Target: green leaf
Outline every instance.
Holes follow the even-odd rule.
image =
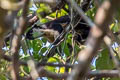
[[[61,67],[60,69],[60,73],[64,73],[65,71],[65,67]]]
[[[44,47],[41,49],[41,53],[44,53],[47,49],[48,48]]]
[[[47,39],[46,38],[42,38],[42,41],[45,45],[47,41]]]
[[[34,40],[28,41],[28,44],[31,50],[32,47],[34,53],[38,53],[42,46],[42,41],[40,39],[36,39]]]
[[[47,66],[45,68],[50,71],[55,72],[56,68],[55,67]],[[53,57],[50,57],[47,62],[57,62],[57,59]]]
[[[43,19],[41,18],[45,15],[43,14],[47,14],[51,12],[51,11],[50,7],[44,4],[40,4],[40,8],[37,9],[37,14],[40,19]]]
[[[24,67],[22,66],[25,72],[27,73],[31,72],[30,71],[29,67],[25,67],[24,65]]]
[[[116,23],[113,28],[112,30],[115,32],[118,32],[120,29],[119,25]]]
[[[110,60],[110,56],[109,51],[108,49],[104,49],[100,52],[102,53],[98,53],[100,54],[98,58],[97,60],[96,58],[96,69],[102,69],[100,70],[107,69],[113,69],[114,68],[114,64],[113,63],[111,58]]]
[[[91,20],[94,20],[95,14],[97,9],[94,7],[90,9],[86,12],[87,16],[89,16]]]
[[[57,62],[57,59],[53,57],[50,57],[47,62]]]
[[[67,44],[61,43],[63,44],[61,44],[63,48],[64,46],[64,52],[67,57],[70,56],[70,52],[68,47]]]
[[[0,80],[7,80],[5,76],[4,75],[0,75]]]
[[[48,19],[44,18],[43,17],[40,21],[41,23],[45,23],[49,21]]]

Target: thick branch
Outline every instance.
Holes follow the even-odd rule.
[[[23,6],[25,1],[23,0],[17,3],[13,2],[12,2],[9,0],[0,0],[0,7],[6,10],[10,10],[15,11],[21,9]]]
[[[117,70],[101,70],[99,71],[89,71],[86,76],[87,78],[98,77],[102,78],[103,77],[108,77],[115,78],[113,77],[119,78],[119,71]],[[59,74],[45,70],[43,67],[39,67],[41,68],[38,68],[39,77],[47,77],[57,80],[55,79],[60,80],[65,79],[70,75],[67,73],[60,74],[59,72]]]
[[[89,65],[91,62],[94,56],[97,55],[97,51],[99,48],[103,38],[107,32],[108,31],[108,27],[112,19],[114,11],[115,11],[116,7],[117,6],[120,4],[116,4],[120,2],[119,0],[114,0],[108,1],[109,0],[105,1],[102,5],[98,10],[95,18],[95,24],[97,24],[93,26],[90,33],[89,37],[88,37],[86,46],[88,46],[85,49],[80,52],[78,58],[79,58],[79,62],[77,66],[76,65],[67,80],[84,80],[84,78],[86,74],[86,73],[88,70]],[[73,5],[74,7],[74,4]]]
[[[51,63],[39,62],[38,62],[36,66],[38,67],[42,66],[46,66],[59,67],[64,67],[71,68],[75,65],[66,64],[58,63],[59,64]],[[12,61],[12,58],[6,55],[2,55],[2,58],[10,62]],[[25,66],[27,66],[27,62],[19,60],[19,64]]]
[[[12,67],[13,69],[11,71],[11,75],[13,79],[14,80],[19,80],[19,64],[18,60],[19,62],[19,57],[18,53],[20,46],[20,44],[21,36],[24,31],[23,32],[25,25],[26,27],[27,20],[26,20],[28,8],[29,2],[29,0],[25,0],[25,2],[23,8],[23,12],[22,16],[19,21],[19,25],[15,31],[13,36],[12,43],[11,52],[13,55],[13,61],[12,59],[13,63]]]
[[[68,73],[62,74],[57,74],[52,72],[52,73],[48,71],[43,68],[40,67],[43,66],[47,66],[60,67],[68,67],[69,68],[74,67],[72,65],[62,64],[46,63],[39,62],[41,63],[37,63],[37,68],[40,70],[38,70],[40,78],[41,77],[48,77],[54,79],[54,78],[57,79],[66,79],[68,75]],[[119,77],[119,71],[117,70],[100,70],[96,71],[89,71],[87,75],[88,78],[94,77],[98,77],[96,76],[101,77],[111,77],[111,78],[115,77]],[[12,58],[9,57],[5,55],[3,55],[3,58],[8,61],[12,61]],[[27,66],[27,63],[23,61],[19,61],[20,65]]]

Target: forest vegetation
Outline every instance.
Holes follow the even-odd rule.
[[[0,80],[120,80],[120,22],[120,0],[0,0]]]

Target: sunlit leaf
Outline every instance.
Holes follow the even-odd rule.
[[[64,73],[65,71],[65,67],[61,67],[60,69],[60,73]]]

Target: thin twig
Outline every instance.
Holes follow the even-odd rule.
[[[79,7],[78,6],[76,2],[72,0],[68,0],[66,1],[70,2],[71,5],[79,14],[88,24],[89,25],[91,26],[89,27],[93,27],[95,24],[84,14],[83,10]]]

